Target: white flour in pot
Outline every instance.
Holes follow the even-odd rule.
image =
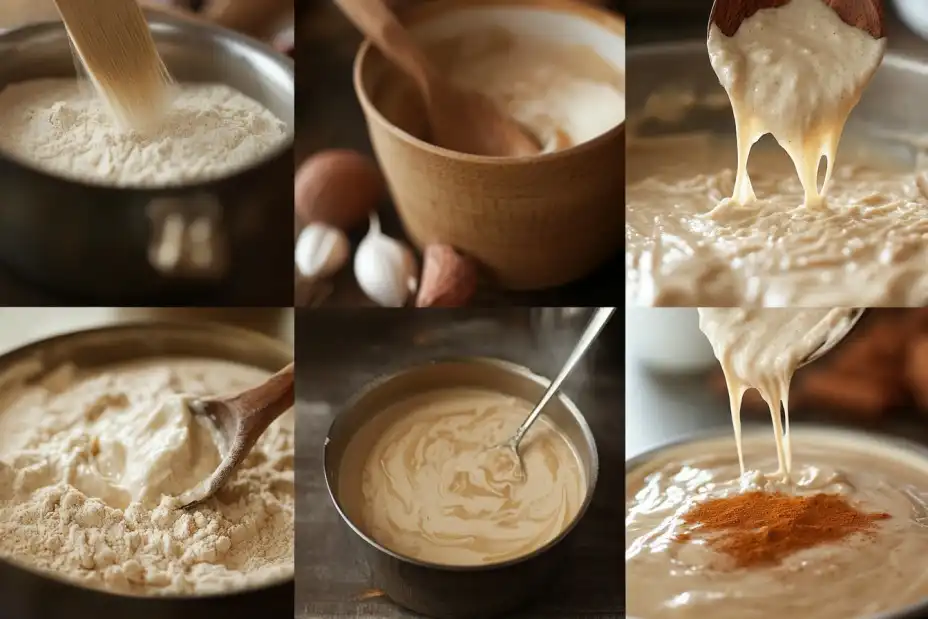
[[[76,180],[123,187],[161,187],[206,181],[226,176],[256,161],[286,140],[289,134],[286,124],[257,102],[231,88],[221,85],[180,85],[163,125],[155,134],[145,136],[120,128],[103,101],[98,98],[89,84],[72,79],[46,79],[13,84],[0,91],[0,149],[47,172]]]
[[[66,366],[30,387],[0,376],[0,556],[95,588],[139,595],[201,594],[238,589],[293,576],[294,504],[293,485],[294,427],[292,410],[287,412],[264,433],[247,460],[218,495],[193,510],[180,509],[174,495],[198,484],[220,461],[209,426],[191,415],[179,394],[204,395],[235,392],[262,382],[269,374],[257,369],[216,360],[164,358],[141,361],[84,374]]]

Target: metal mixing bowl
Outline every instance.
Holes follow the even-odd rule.
[[[575,447],[586,475],[586,493],[579,512],[569,526],[547,545],[525,556],[498,564],[482,566],[445,566],[412,559],[389,550],[370,537],[347,513],[338,496],[338,479],[345,450],[358,429],[390,406],[414,394],[442,388],[471,387],[496,391],[531,401],[539,400],[549,382],[518,365],[492,359],[472,358],[439,362],[411,368],[378,381],[359,394],[333,421],[326,440],[324,455],[324,466],[327,488],[337,510],[359,544],[360,552],[371,569],[374,585],[401,606],[435,619],[487,619],[512,610],[539,594],[553,575],[564,550],[566,539],[585,513],[593,497],[598,474],[598,455],[594,438],[581,413],[565,395],[559,395],[546,407],[545,414],[567,437]]]
[[[293,617],[294,582],[292,578],[226,594],[178,597],[145,597],[121,595],[83,587],[66,580],[0,559],[0,617],[19,619],[69,619],[88,617],[138,619],[250,619],[257,616]],[[41,368],[51,370],[66,362],[89,368],[156,356],[180,356],[222,359],[273,371],[292,361],[293,353],[290,346],[252,331],[210,323],[141,323],[115,326],[75,332],[36,342],[0,356],[0,376],[11,369],[38,362]]]
[[[0,153],[0,183],[4,198],[0,203],[0,259],[24,278],[55,290],[97,302],[125,305],[146,301],[157,305],[232,298],[237,305],[289,306],[293,301],[292,258],[293,158],[292,139],[249,167],[222,179],[162,189],[121,188],[83,183],[47,174],[28,164]],[[226,29],[153,12],[148,15],[156,45],[170,71],[179,81],[224,83],[262,103],[292,128],[294,124],[294,73],[292,61],[260,43]],[[15,82],[38,78],[75,76],[75,65],[65,28],[61,23],[41,23],[0,34],[0,89]],[[172,259],[178,254],[169,250],[193,243],[205,258],[202,262]]]
[[[627,85],[628,122],[635,127],[631,134],[663,134],[703,130],[734,134],[734,121],[725,94],[710,64],[705,39],[675,43],[631,46],[627,50],[628,74],[634,76]],[[914,165],[916,157],[928,142],[917,132],[928,132],[928,107],[919,104],[928,97],[928,63],[890,52],[886,56],[849,120],[844,141],[867,140],[893,159]],[[694,105],[680,118],[639,120],[648,98],[656,93],[684,93],[698,102],[715,101],[714,105]]]
[[[720,439],[731,435],[731,428],[723,428],[694,433],[682,439],[673,440],[648,450],[626,461],[625,468],[626,477],[644,467],[668,450],[687,444]],[[793,425],[792,429],[799,433],[804,431],[827,432],[837,437],[852,439],[856,437],[874,439],[874,433],[837,428],[820,424],[802,423]],[[847,618],[850,619],[928,619],[928,600],[893,612],[865,618]],[[879,435],[880,440],[905,451],[917,453],[928,459],[928,446],[889,436]],[[742,435],[746,438],[753,434],[771,435],[770,425],[758,423],[744,423]],[[629,615],[629,619],[647,619]]]

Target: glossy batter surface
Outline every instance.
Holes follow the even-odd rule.
[[[531,429],[519,447],[525,474],[514,472],[507,458],[497,458],[493,448],[507,440],[532,409],[529,403],[494,392],[469,389],[447,389],[414,396],[384,411],[378,423],[371,423],[351,441],[340,475],[340,494],[349,511],[371,537],[393,551],[419,560],[446,565],[477,565],[497,563],[529,554],[556,538],[574,520],[585,497],[585,474],[570,442],[543,416]]]
[[[732,38],[713,27],[707,44],[710,60],[729,97],[736,127],[735,140],[727,141],[700,136],[629,140],[626,212],[626,301],[636,305],[810,307],[867,306],[916,306],[928,303],[928,182],[924,175],[888,165],[884,157],[836,155],[845,122],[882,58],[886,44],[847,24],[821,0],[795,0],[779,8],[760,10],[744,22]],[[756,148],[748,163],[754,142],[769,132],[784,150]],[[819,179],[820,159],[825,158],[824,173]]]
[[[781,481],[774,441],[767,430],[746,433],[743,450],[748,471],[741,475],[736,449],[730,436],[698,441],[663,451],[626,477],[626,545],[627,613],[635,619],[771,619],[794,617],[806,619],[859,619],[902,608],[928,598],[928,458],[864,436],[796,429],[793,433],[794,467],[792,484]],[[697,535],[685,542],[676,541],[678,534],[691,530],[682,517],[697,501],[730,495],[747,490],[779,491],[803,495],[823,493],[840,494],[861,511],[889,512],[890,518],[879,522],[872,536],[857,535],[842,542],[800,551],[774,566],[732,570],[727,558],[709,549]]]

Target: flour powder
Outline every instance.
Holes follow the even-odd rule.
[[[195,509],[183,510],[174,497],[149,493],[143,498],[119,490],[142,479],[163,488],[187,488],[201,480],[191,476],[199,461],[215,456],[196,439],[197,419],[163,404],[179,392],[196,396],[236,392],[261,382],[269,375],[262,370],[216,360],[167,358],[128,364],[86,374],[67,365],[35,384],[20,387],[0,376],[0,556],[95,588],[141,595],[200,594],[233,590],[293,576],[294,459],[293,414],[289,410],[264,433],[249,456],[219,494]]]
[[[89,83],[72,80],[56,79],[29,81],[11,85],[0,92],[0,150],[50,173],[85,182],[127,187],[163,187],[210,180],[226,176],[253,163],[284,142],[289,134],[286,124],[257,102],[231,88],[221,85],[179,85],[162,127],[146,136],[121,128],[106,106],[96,95]]]

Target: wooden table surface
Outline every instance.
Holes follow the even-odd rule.
[[[556,373],[585,323],[581,318],[559,324],[538,321],[539,310],[513,309],[417,312],[361,309],[350,311],[318,309],[297,311],[297,384],[298,404],[296,566],[298,576],[295,609],[297,619],[394,619],[418,617],[381,598],[363,601],[359,598],[370,588],[367,570],[328,496],[322,472],[322,448],[327,428],[343,403],[377,376],[432,359],[457,355],[493,356],[522,364],[548,377]],[[624,419],[622,415],[623,378],[620,348],[624,346],[623,328],[614,320],[565,388],[585,416],[597,441],[601,470],[592,505],[569,541],[568,557],[553,587],[541,593],[537,603],[514,616],[520,619],[608,619],[624,617],[624,599],[622,514],[624,479]]]

